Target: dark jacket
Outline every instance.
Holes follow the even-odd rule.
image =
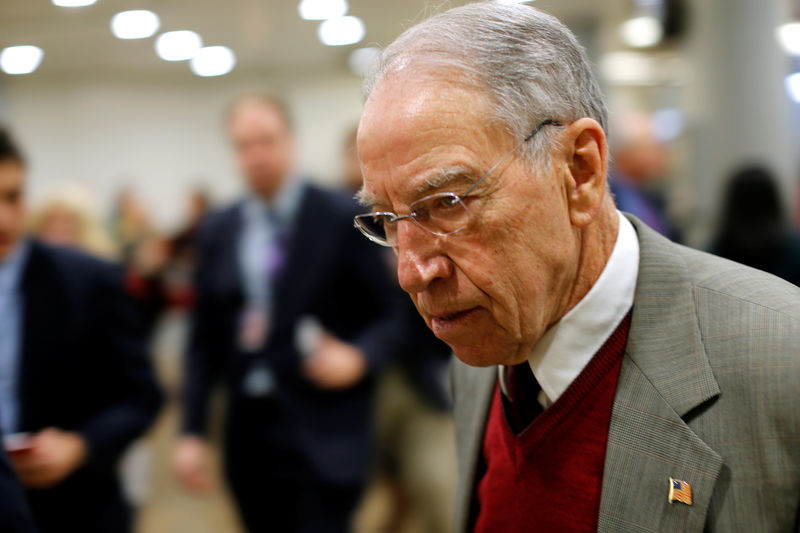
[[[241,202],[209,218],[200,229],[198,243],[198,266],[195,283],[196,297],[186,369],[184,431],[200,435],[206,432],[207,400],[217,378],[224,378],[229,397],[227,423],[228,457],[237,460],[252,454],[274,463],[269,470],[276,476],[307,476],[313,481],[331,483],[360,483],[366,477],[371,447],[371,399],[374,374],[398,348],[402,312],[397,302],[399,295],[389,281],[380,249],[353,228],[352,218],[357,211],[350,197],[305,184],[294,220],[282,273],[274,285],[275,301],[272,333],[260,353],[247,356],[237,348],[238,319],[243,307],[243,293],[237,248],[243,227]],[[321,390],[304,377],[294,338],[298,319],[311,315],[335,336],[360,348],[368,359],[371,376],[346,391]],[[269,398],[259,402],[244,395],[242,381],[256,358],[267,363],[276,376],[277,389]]]
[[[33,241],[22,278],[23,322],[19,391],[20,410],[19,431],[34,433],[48,426],[78,432],[87,440],[89,450],[86,464],[53,489],[27,491],[32,510],[42,531],[123,532],[129,529],[129,511],[121,496],[116,473],[117,460],[128,445],[145,431],[153,421],[161,404],[162,397],[146,353],[146,337],[132,301],[123,289],[121,270],[115,266],[75,251],[50,247]]]

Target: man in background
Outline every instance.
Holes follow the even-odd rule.
[[[153,421],[162,399],[145,351],[143,330],[132,301],[123,290],[121,269],[73,250],[50,247],[23,235],[25,167],[21,154],[4,132],[0,132],[0,315],[0,423],[10,461],[24,488],[39,530],[43,532],[77,531],[102,533],[130,531],[132,514],[121,494],[115,464],[127,445],[141,435]]]
[[[371,405],[374,377],[397,345],[397,307],[381,256],[353,230],[351,219],[356,210],[351,197],[310,186],[294,171],[294,144],[290,120],[285,105],[271,96],[251,96],[236,101],[228,112],[227,128],[248,192],[244,199],[208,218],[199,231],[194,303],[184,389],[184,433],[175,452],[175,471],[188,488],[202,492],[208,485],[207,403],[215,382],[224,381],[228,398],[225,425],[225,462],[227,477],[244,523],[250,532],[348,532],[351,515],[362,493],[371,456]]]
[[[667,166],[667,152],[663,143],[657,136],[651,116],[641,112],[628,112],[622,114],[613,121],[610,145],[612,168],[610,172],[609,184],[617,206],[620,210],[634,215],[657,232],[674,240],[678,237],[670,222],[664,201],[656,187],[664,179]]]

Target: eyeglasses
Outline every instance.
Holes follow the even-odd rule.
[[[397,245],[397,230],[398,222],[407,219],[428,232],[438,236],[452,235],[466,228],[469,222],[470,213],[464,201],[476,188],[525,143],[532,138],[544,127],[550,125],[561,126],[559,122],[548,118],[540,123],[508,153],[493,166],[462,195],[449,192],[435,193],[417,200],[409,205],[409,214],[401,215],[391,212],[375,212],[354,216],[354,225],[371,241],[382,246],[393,247]]]

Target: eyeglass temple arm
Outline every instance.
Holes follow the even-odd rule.
[[[490,175],[504,162],[509,158],[524,144],[533,137],[543,128],[548,125],[560,126],[561,124],[557,121],[553,119],[546,119],[540,123],[525,137],[510,151],[493,166],[461,196],[462,199],[466,197],[470,194]]]

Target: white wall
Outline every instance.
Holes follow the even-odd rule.
[[[185,195],[197,184],[206,185],[219,200],[230,200],[241,188],[222,128],[222,113],[231,99],[242,92],[272,88],[284,95],[291,105],[297,130],[298,168],[323,183],[335,183],[340,171],[340,154],[344,136],[357,122],[361,109],[360,82],[351,76],[273,80],[271,84],[258,79],[224,79],[151,80],[88,79],[64,82],[30,78],[6,78],[2,93],[4,119],[26,152],[30,163],[29,192],[32,202],[45,197],[59,180],[81,181],[95,190],[102,210],[106,212],[120,187],[130,186],[144,199],[156,222],[163,228],[172,228],[183,220]]]

